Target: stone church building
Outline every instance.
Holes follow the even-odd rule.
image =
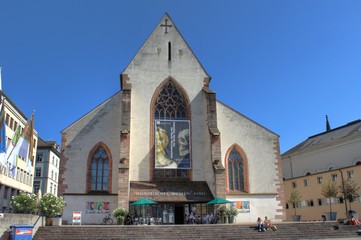
[[[186,222],[191,213],[198,217],[198,222],[207,222],[209,216],[225,205],[211,205],[205,204],[218,196],[234,203],[226,205],[238,209],[237,222],[255,222],[257,218],[266,216],[281,221],[285,219],[285,205],[278,135],[217,100],[215,92],[210,88],[211,79],[175,25],[167,12],[120,76],[120,91],[89,112],[62,131],[62,149],[59,184],[59,194],[65,197],[67,203],[62,219],[72,224],[73,211],[81,211],[81,224],[100,224],[106,214],[119,207],[127,208],[132,212],[163,224],[182,224]],[[142,198],[147,198],[158,203],[153,205],[135,205],[131,204]],[[221,79],[226,83],[228,79]]]

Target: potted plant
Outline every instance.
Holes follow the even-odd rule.
[[[328,181],[325,185],[322,186],[322,190],[321,193],[324,197],[329,199],[329,205],[330,211],[328,220],[336,220],[336,216],[337,212],[332,213],[332,206],[331,208],[332,203],[331,199],[334,198],[336,198],[338,194],[338,188],[335,182]]]
[[[234,220],[235,218],[238,214],[238,210],[235,208],[230,208],[229,210],[228,208],[229,219],[229,223],[234,223]]]
[[[229,218],[230,214],[229,216],[229,211],[226,207],[222,207],[222,209],[221,207],[219,211],[222,221],[221,219],[222,223],[228,223]]]
[[[37,207],[37,199],[35,194],[31,194],[23,192],[20,192],[19,195],[15,196],[12,196],[11,203],[12,208],[15,213],[32,213],[36,211]]]
[[[41,215],[46,217],[46,224],[48,225],[52,225],[52,221],[55,216],[58,216],[62,214],[63,209],[65,206],[65,202],[63,198],[64,197],[58,197],[50,193],[45,193],[40,200],[39,205]]]
[[[128,213],[126,209],[118,207],[119,208],[117,208],[113,211],[113,215],[117,220],[117,224],[119,225],[123,225],[124,221],[125,218]]]
[[[301,202],[302,197],[296,188],[293,188],[291,192],[290,198],[289,198],[288,202],[293,205],[295,213],[293,217],[293,220],[296,221],[300,221],[301,216],[296,214],[296,209]]]

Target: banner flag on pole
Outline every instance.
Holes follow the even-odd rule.
[[[7,148],[6,155],[6,159],[8,162],[10,166],[9,165],[9,170],[10,176],[14,177],[16,176],[17,168],[17,158],[15,154],[16,153],[16,149],[15,148],[19,139],[20,135],[21,126],[19,124],[16,130],[12,139],[12,140]]]
[[[0,161],[3,166],[5,166],[7,161],[6,156],[6,140],[7,140],[6,136],[5,117],[4,100],[2,100],[0,118]]]
[[[22,133],[20,135],[20,128],[17,129],[14,135],[12,142],[9,146],[10,150],[11,151],[7,150],[7,159],[10,164],[10,175],[14,178],[16,175],[17,162],[19,157],[25,161],[27,168],[27,172],[31,172],[32,168],[32,164],[33,142],[33,135],[34,117],[33,113],[31,117],[27,123]]]

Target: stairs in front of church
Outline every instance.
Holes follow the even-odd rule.
[[[110,240],[130,239],[134,240],[139,239],[155,239],[159,240],[164,239],[208,239],[206,240],[219,239],[225,240],[232,239],[325,239],[331,238],[346,239],[353,237],[357,238],[356,230],[361,229],[361,226],[357,226],[343,225],[336,222],[305,222],[295,223],[281,223],[277,224],[278,231],[273,231],[259,232],[255,230],[254,225],[238,224],[213,224],[191,225],[157,225],[153,226],[145,225],[132,226],[104,225],[91,225],[73,226],[69,225],[59,226],[48,226],[40,227],[32,239],[37,240],[95,240],[112,239]],[[337,225],[338,229],[334,229]]]

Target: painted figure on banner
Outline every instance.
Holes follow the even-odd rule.
[[[158,126],[156,130],[155,137],[156,158],[155,163],[155,167],[158,168],[171,168],[176,169],[178,166],[177,162],[169,158],[166,153],[166,147],[168,146],[169,142],[169,138],[166,131],[162,128]]]
[[[189,129],[182,129],[178,134],[178,140],[179,152],[179,156],[182,157],[180,162],[178,164],[178,168],[183,169],[189,169],[190,167],[190,163],[189,146]]]

